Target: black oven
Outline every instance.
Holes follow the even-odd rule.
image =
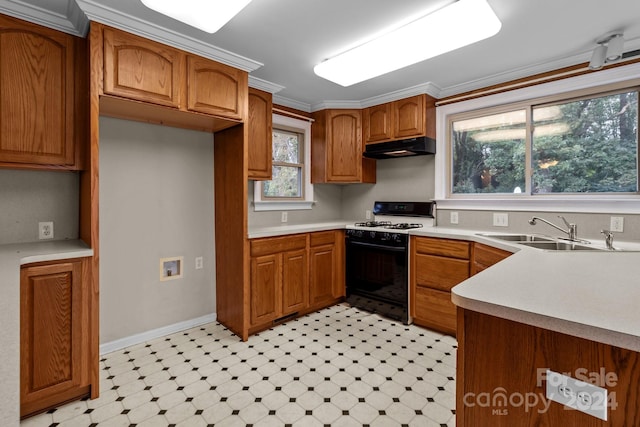
[[[409,319],[408,308],[408,235],[394,232],[353,229],[346,229],[346,282],[347,302],[356,307],[392,318],[407,324]]]

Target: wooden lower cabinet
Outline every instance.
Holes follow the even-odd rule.
[[[20,342],[21,360],[20,413],[22,417],[33,414],[67,401],[90,394],[90,348],[89,294],[83,274],[89,261],[82,259],[61,262],[27,265],[21,269],[21,313]]]
[[[485,314],[458,308],[458,339],[456,392],[457,396],[456,425],[460,427],[490,426],[495,427],[559,426],[568,427],[619,427],[640,425],[640,353]],[[576,378],[588,378],[596,385],[607,388],[609,404],[607,422],[576,410],[571,410],[546,398],[546,381],[544,373],[547,369]]]
[[[321,307],[331,304],[340,298],[345,296],[344,261],[344,240],[342,232],[328,231],[330,232],[319,232],[310,234],[310,246],[309,250],[310,266],[309,289],[310,289],[309,304],[312,307]]]
[[[278,237],[270,237],[250,240],[249,333],[255,332],[271,325],[333,304],[339,301],[345,294],[344,269],[344,240],[342,231],[325,231],[327,232],[308,233]]]
[[[458,240],[411,236],[410,266],[410,311],[415,324],[453,335],[456,335],[456,308],[451,299],[451,288],[469,277],[470,273],[471,243]]]
[[[479,243],[474,243],[474,248],[472,268],[472,275],[484,270],[503,260],[512,254],[512,252],[507,251],[497,248]]]

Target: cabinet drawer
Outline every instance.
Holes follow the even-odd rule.
[[[419,287],[428,287],[444,291],[448,291],[453,287],[469,277],[470,261],[423,254],[416,254],[415,258],[416,266],[415,264],[416,284]]]
[[[419,237],[414,239],[415,245],[415,250],[419,253],[423,253],[463,259],[470,259],[470,250],[471,244],[468,242],[455,240],[423,237]]]
[[[310,234],[310,246],[313,247],[327,244],[331,244],[335,243],[336,237],[336,233],[333,231],[327,231],[325,232],[316,232]]]
[[[415,323],[441,331],[446,333],[455,334],[456,330],[456,306],[451,302],[451,293],[441,291],[418,287],[415,292],[414,311],[412,314]]]
[[[295,235],[269,238],[254,239],[250,241],[250,254],[252,257],[278,253],[298,249],[302,249],[306,248],[306,234]]]

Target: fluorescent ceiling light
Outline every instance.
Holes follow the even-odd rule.
[[[143,4],[151,9],[209,33],[215,33],[252,1],[250,0],[141,0]]]
[[[318,64],[314,68],[314,72],[319,76],[346,87],[387,73],[462,47],[495,35],[501,29],[501,23],[491,8],[485,0],[459,0],[454,3],[418,19],[412,22]]]

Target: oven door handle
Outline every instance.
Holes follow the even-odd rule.
[[[388,246],[380,244],[370,243],[349,240],[346,242],[350,245],[370,248],[381,249],[386,251],[399,252],[404,252],[408,249],[406,246],[398,247],[392,246]]]

